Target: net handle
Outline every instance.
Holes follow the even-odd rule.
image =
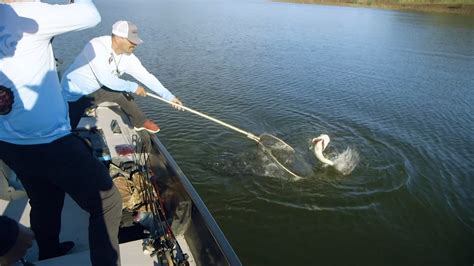
[[[255,135],[252,133],[248,132],[236,127],[217,119],[205,114],[182,105],[178,107],[187,111],[197,115],[214,122],[221,125],[238,132],[245,135],[247,137],[257,142],[260,142],[260,138]],[[170,104],[173,105],[177,105],[157,95],[147,92],[146,94],[151,97]]]

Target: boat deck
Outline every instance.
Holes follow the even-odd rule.
[[[70,198],[67,195],[62,214],[62,225],[60,237],[61,241],[75,241],[75,247],[68,255],[39,262],[37,260],[37,248],[36,244],[28,250],[25,259],[37,265],[46,265],[51,266],[58,265],[91,265],[89,257],[88,230],[88,214],[84,211]],[[82,119],[78,127],[79,130],[99,129],[106,137],[107,145],[112,159],[120,158],[128,160],[122,156],[118,156],[116,151],[113,147],[120,145],[130,145],[137,134],[133,128],[129,127],[125,117],[120,115],[112,110],[114,106],[111,107],[100,107],[95,110],[96,114],[95,117],[86,117]],[[159,261],[157,257],[144,254],[142,246],[143,240],[140,239],[120,244],[121,259],[122,265],[167,265]],[[30,207],[25,193],[25,197],[10,201],[0,200],[0,213],[18,221],[26,226],[30,226],[30,221],[29,219]],[[196,265],[194,259],[187,243],[183,235],[177,235],[178,242],[185,253],[189,255],[189,259],[190,265]],[[10,179],[15,180],[14,173],[10,173]],[[23,265],[19,262],[13,265]],[[117,131],[117,125],[120,132]],[[6,188],[0,187],[1,190]]]
[[[36,244],[29,249],[25,257],[29,262],[33,262],[36,265],[53,266],[76,265],[86,266],[91,265],[89,257],[88,233],[87,229],[88,225],[88,214],[79,208],[77,204],[68,197],[66,197],[65,203],[62,215],[61,241],[74,241],[76,245],[70,254],[60,257],[42,261],[37,261],[38,252]],[[143,253],[142,248],[142,239],[134,241],[120,244],[121,259],[122,265],[159,265],[156,257],[153,258]],[[16,220],[26,226],[30,226],[29,217],[30,207],[27,203],[27,198],[11,201],[0,200],[0,213]],[[12,265],[17,266],[23,265],[19,262]]]

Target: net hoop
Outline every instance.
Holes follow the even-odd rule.
[[[295,153],[295,151],[289,144],[277,137],[269,134],[264,133],[258,137],[258,140],[256,140],[258,143],[262,148],[262,149],[278,166],[280,168],[293,177],[293,181],[295,181],[303,178],[303,177],[297,174],[292,171],[282,163],[276,157],[272,152],[273,148],[269,147],[264,143],[263,139],[268,138],[275,140],[276,142],[280,144],[279,149],[284,149],[292,153]]]

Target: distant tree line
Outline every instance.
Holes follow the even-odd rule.
[[[277,1],[286,2],[305,3],[324,4],[333,5],[331,4],[340,5],[370,6],[376,7],[396,9],[434,12],[457,13],[474,15],[474,0],[274,0]]]

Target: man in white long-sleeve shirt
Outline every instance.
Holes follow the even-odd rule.
[[[136,25],[128,21],[117,21],[112,27],[112,36],[108,35],[95,38],[88,42],[72,64],[64,73],[61,82],[65,99],[69,102],[69,111],[72,129],[76,127],[82,115],[87,108],[105,101],[117,102],[130,118],[136,130],[146,130],[152,133],[159,132],[159,127],[150,120],[146,119],[144,115],[128,93],[134,93],[141,96],[146,96],[146,90],[135,82],[125,80],[120,78],[122,74],[127,73],[165,99],[174,103],[174,107],[178,109],[182,102],[165,88],[157,78],[146,70],[137,57],[133,54],[134,48],[143,42],[138,36]]]
[[[77,0],[71,5],[52,5],[33,0],[29,1],[0,0],[0,157],[19,177],[29,197],[31,206],[30,223],[39,247],[39,259],[43,260],[66,254],[75,245],[71,241],[60,243],[61,215],[66,192],[83,209],[90,214],[89,225],[89,241],[91,261],[93,265],[120,265],[120,257],[118,241],[118,232],[121,216],[121,198],[110,177],[107,168],[91,154],[84,142],[71,134],[67,103],[64,99],[56,70],[51,41],[55,36],[68,32],[92,27],[100,22],[100,15],[91,0]]]

